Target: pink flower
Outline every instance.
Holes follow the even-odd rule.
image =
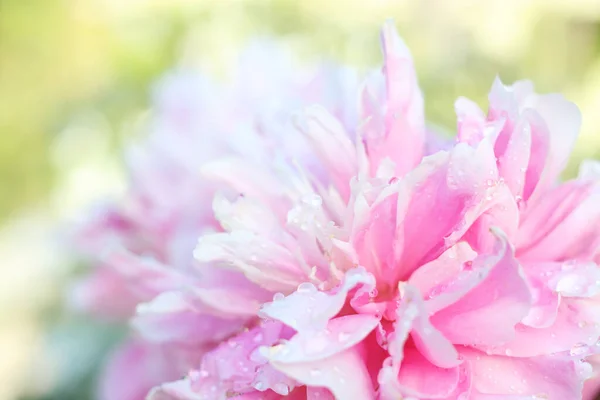
[[[563,183],[558,182],[579,128],[580,118],[577,107],[557,95],[536,95],[530,83],[520,82],[507,88],[497,79],[491,91],[488,115],[467,99],[457,100],[458,132],[456,143],[434,143],[426,129],[422,99],[409,52],[388,21],[382,29],[384,60],[383,72],[373,74],[361,89],[357,124],[334,107],[307,106],[275,135],[263,135],[260,129],[248,132],[249,151],[225,151],[201,162],[201,193],[216,193],[212,205],[215,220],[195,232],[202,235],[194,251],[196,263],[189,261],[181,268],[167,257],[140,260],[131,248],[120,257],[133,257],[128,262],[107,262],[141,303],[131,321],[138,335],[151,343],[202,350],[198,362],[183,380],[158,384],[148,399],[334,399],[417,399],[426,400],[581,399],[584,382],[593,375],[600,334],[600,270],[597,265],[600,215],[597,166],[586,162],[578,179]],[[154,211],[170,209],[160,204]]]
[[[600,315],[596,302],[600,288],[600,272],[594,262],[597,248],[597,180],[582,177],[563,184],[556,183],[579,127],[579,115],[575,106],[556,95],[538,96],[525,83],[506,88],[498,81],[492,90],[488,116],[467,100],[458,101],[459,133],[455,146],[423,158],[426,135],[422,101],[409,54],[389,23],[383,27],[384,74],[368,82],[362,93],[361,124],[356,142],[342,124],[321,108],[306,108],[297,125],[317,155],[325,176],[309,170],[238,159],[205,168],[210,171],[228,171],[212,175],[244,195],[228,201],[223,195],[215,199],[215,213],[225,232],[202,235],[195,254],[201,268],[221,268],[240,271],[260,289],[275,293],[274,300],[263,305],[258,316],[263,320],[205,355],[199,369],[182,382],[157,389],[154,397],[178,398],[176,386],[189,388],[191,398],[219,399],[236,395],[251,398],[290,395],[301,398],[458,399],[524,398],[555,399],[579,398],[592,368],[584,359],[595,352],[600,330]],[[264,325],[277,322],[288,328],[262,342]],[[233,360],[224,365],[214,364],[211,360]]]

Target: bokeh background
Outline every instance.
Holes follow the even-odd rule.
[[[64,226],[93,201],[122,191],[125,179],[120,160],[120,148],[138,131],[139,121],[149,112],[151,84],[168,69],[179,64],[196,65],[216,73],[232,62],[246,41],[255,36],[275,35],[304,59],[333,58],[365,68],[377,65],[380,60],[378,29],[384,18],[395,17],[399,31],[412,49],[426,99],[428,119],[450,130],[454,128],[453,101],[462,94],[485,105],[487,92],[497,73],[507,82],[526,77],[534,80],[539,91],[560,91],[580,106],[584,123],[574,157],[566,175],[572,175],[582,157],[600,157],[600,0],[417,0],[413,1],[299,0],[0,0],[0,237],[0,399],[91,400],[95,373],[119,329],[71,314],[63,308],[66,284],[80,266],[74,265],[62,242]]]

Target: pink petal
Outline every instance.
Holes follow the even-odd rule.
[[[265,204],[269,204],[272,208],[276,215],[285,215],[285,208],[278,203],[270,202],[271,199],[280,197],[284,192],[283,186],[276,176],[269,171],[264,165],[261,165],[238,158],[231,158],[226,159],[224,158],[205,164],[202,168],[202,174],[211,181],[223,183],[240,194],[255,198]]]
[[[349,315],[332,319],[328,324],[326,329],[314,332],[301,332],[293,336],[289,341],[264,351],[265,356],[273,363],[284,364],[294,364],[311,362],[321,360],[332,356],[356,345],[368,336],[379,323],[379,319],[371,315]]]
[[[575,104],[568,101],[560,94],[551,94],[538,97],[535,108],[546,123],[548,127],[550,135],[550,141],[549,154],[539,186],[536,190],[536,195],[541,195],[543,189],[553,185],[556,180],[565,167],[571,153],[581,125],[581,115],[579,109]],[[532,153],[536,153],[536,148],[532,148]]]
[[[565,261],[571,259],[591,259],[597,250],[599,233],[598,227],[600,222],[600,208],[596,206],[600,200],[600,192],[592,184],[569,182],[558,187],[545,195],[536,206],[527,212],[521,224],[517,241],[517,253],[520,259],[527,261]]]
[[[224,318],[210,314],[208,309],[194,299],[192,294],[179,291],[171,291],[162,293],[150,302],[138,306],[136,315],[131,322],[134,328],[147,340],[154,342],[197,344],[222,340],[240,329],[246,321],[238,318]]]
[[[217,193],[213,200],[213,209],[215,216],[225,231],[240,230],[245,230],[254,232],[268,237],[270,235],[279,228],[279,222],[275,217],[271,210],[259,202],[252,198],[247,196],[238,196],[232,201],[226,198],[223,194]]]
[[[177,378],[178,371],[168,364],[165,359],[165,355],[158,346],[152,345],[142,341],[130,341],[122,344],[109,359],[108,363],[100,379],[98,398],[102,400],[142,400],[154,385]]]
[[[561,297],[595,297],[600,294],[600,269],[596,263],[592,262],[585,262],[570,261],[562,263],[555,262],[535,263],[527,263],[525,266],[527,274],[541,280],[550,290],[561,295]]]
[[[464,236],[471,226],[483,215],[497,216],[498,221],[510,229],[516,229],[518,211],[511,198],[495,196],[497,181],[495,162],[489,141],[484,141],[475,149],[460,143],[449,153],[439,153],[425,158],[421,164],[402,179],[389,185],[383,189],[369,210],[369,202],[365,200],[355,220],[351,239],[359,258],[359,262],[378,278],[378,284],[386,283],[393,288],[398,280],[406,279],[418,267],[435,259]],[[425,232],[421,226],[429,227]],[[362,198],[356,196],[357,203]]]
[[[272,298],[272,293],[249,281],[241,272],[218,268],[205,264],[200,266],[197,270],[201,280],[193,290],[193,294],[202,304],[211,309],[213,314],[217,315],[232,316],[255,316],[261,305],[262,304]]]
[[[503,85],[497,78],[489,95],[490,107],[488,118],[492,120],[507,118],[505,126],[496,143],[496,154],[500,160],[499,164],[504,177],[512,181],[511,187],[516,189],[523,184],[523,199],[539,199],[544,192],[554,185],[559,175],[566,165],[581,124],[581,117],[577,106],[567,101],[560,94],[538,95],[533,92],[533,85],[526,81],[516,82],[512,87]],[[525,145],[519,150],[515,142],[526,143],[528,133],[522,130],[527,123],[531,129],[530,154],[528,164],[523,164],[527,158]],[[519,168],[526,167],[526,171],[515,169],[518,164]],[[525,172],[525,180],[521,179],[521,172]],[[516,152],[510,149],[514,143]],[[509,158],[513,159],[512,166]],[[517,196],[521,193],[514,192]]]
[[[446,368],[454,367],[461,363],[457,353],[452,343],[437,329],[433,326],[420,293],[409,285],[406,285],[401,287],[402,297],[401,303],[405,301],[411,303],[416,307],[418,314],[412,321],[411,337],[419,351],[433,364],[439,367]]]
[[[442,294],[438,297],[430,300],[431,304],[440,302],[434,308],[436,312],[431,318],[432,323],[454,344],[479,345],[485,344],[494,345],[505,343],[514,337],[515,327],[528,313],[531,303],[531,295],[527,284],[523,276],[519,265],[515,259],[512,251],[503,235],[499,235],[497,255],[479,257],[474,261],[472,270],[468,270],[455,281],[456,289],[449,285],[445,291],[447,295]],[[453,301],[442,308],[441,302],[448,302],[452,297]]]
[[[306,109],[303,115],[298,121],[300,129],[308,140],[316,153],[324,164],[331,177],[332,182],[339,191],[344,199],[348,199],[350,193],[349,180],[355,175],[357,170],[356,159],[356,151],[354,145],[350,139],[343,126],[323,108],[319,106],[313,106]]]
[[[306,400],[335,400],[335,398],[332,393],[328,389],[322,388],[308,387],[307,390]]]
[[[295,382],[287,376],[273,368],[259,352],[260,346],[270,346],[291,336],[291,332],[285,331],[279,322],[264,322],[252,329],[244,332],[223,342],[216,348],[208,353],[203,357],[200,369],[190,374],[193,390],[199,393],[206,398],[212,398],[234,392],[243,392],[256,389],[261,392],[272,390],[282,395],[289,393],[295,387]]]
[[[445,399],[455,392],[459,384],[460,368],[456,367],[452,368],[441,368],[431,364],[416,348],[406,348],[403,360],[398,377],[403,393],[407,396],[413,396],[418,398],[435,399]]]
[[[516,358],[497,356],[491,356],[471,350],[464,349],[461,353],[472,366],[474,392],[482,395],[473,395],[473,399],[489,399],[485,395],[498,395],[507,396],[502,398],[512,398],[508,396],[537,396],[541,399],[555,400],[580,399],[583,380],[576,362],[566,359],[561,359],[557,357]]]
[[[600,311],[595,300],[591,299],[585,299],[563,298],[559,306],[556,319],[552,325],[547,328],[538,329],[522,325],[517,325],[514,339],[505,345],[486,348],[488,352],[495,354],[509,354],[518,357],[533,357],[546,354],[572,351],[576,354],[594,344],[600,336]]]
[[[273,301],[262,306],[260,315],[280,321],[299,332],[318,332],[324,330],[330,320],[338,314],[346,302],[347,295],[351,290],[360,285],[366,286],[368,290],[373,289],[375,281],[374,277],[361,268],[357,268],[346,273],[344,281],[335,291],[326,292],[320,291],[311,283],[301,283],[296,291],[286,297],[276,295]]]
[[[466,143],[472,146],[476,146],[483,138],[485,123],[485,115],[478,105],[470,100],[460,96],[456,101],[454,106],[457,116],[457,137],[458,141]]]
[[[593,371],[593,376],[589,379],[585,381],[582,396],[582,400],[595,400],[600,393],[600,377],[599,373],[600,369],[600,355],[596,355],[589,357],[585,360],[592,365]]]
[[[434,297],[439,294],[440,290],[444,290],[444,284],[455,278],[461,271],[465,263],[473,261],[477,255],[466,242],[460,242],[447,250],[436,259],[426,264],[414,271],[408,281],[409,284],[419,289],[420,293],[424,294],[426,299],[428,297]]]
[[[202,398],[199,394],[193,391],[189,380],[185,379],[182,380],[165,383],[153,389],[146,398],[146,400],[201,400]]]
[[[554,291],[550,289],[544,281],[534,277],[529,276],[528,280],[532,297],[533,304],[529,311],[528,315],[520,322],[527,326],[535,328],[548,328],[554,323],[558,314],[558,310],[560,303],[560,296]]]
[[[368,156],[370,161],[371,175],[374,176],[381,162],[387,157],[395,163],[396,176],[402,176],[417,164],[421,159],[423,153],[424,135],[423,99],[418,86],[410,54],[405,45],[398,36],[392,22],[388,21],[384,26],[381,33],[384,56],[384,66],[383,70],[385,77],[386,97],[384,103],[378,106],[383,110],[376,110],[372,106],[364,107],[362,119],[367,121],[371,118],[375,118],[372,122],[366,122],[364,139]],[[383,115],[383,136],[380,130],[381,111]],[[371,95],[363,94],[365,101]]]
[[[511,191],[516,196],[522,196],[527,168],[530,161],[530,153],[532,138],[532,129],[527,120],[521,118],[516,124],[508,141],[505,150],[498,159],[498,165],[499,173],[504,179]]]
[[[194,252],[194,256],[198,261],[228,268],[234,267],[243,273],[249,280],[258,284],[264,288],[273,291],[281,291],[288,292],[292,290],[310,274],[310,269],[306,270],[302,265],[288,249],[278,243],[249,231],[236,230],[230,233],[216,233],[202,236]]]
[[[120,275],[110,268],[102,266],[98,267],[89,275],[76,282],[70,289],[69,300],[70,305],[79,311],[85,312],[89,312],[102,317],[112,319],[125,319],[134,313],[136,304],[140,301],[140,297],[131,292],[130,288]]]
[[[387,339],[390,357],[385,360],[378,376],[378,381],[380,385],[380,399],[384,400],[401,398],[404,393],[404,389],[398,378],[405,356],[404,350],[406,341],[411,333],[418,349],[428,361],[438,366],[451,368],[460,364],[458,354],[452,344],[431,325],[418,291],[409,285],[402,287],[403,296],[396,311],[397,317],[393,327],[394,329]]]
[[[374,398],[373,389],[369,374],[358,349],[354,347],[335,354],[323,359],[301,363],[288,363],[273,361],[270,362],[275,368],[301,383],[311,386],[315,386],[327,388],[337,399],[356,398],[368,400]]]
[[[418,267],[436,258],[461,238],[459,234],[453,235],[451,240],[446,238],[455,232],[463,232],[468,229],[468,221],[476,221],[476,215],[470,215],[469,220],[465,221],[466,215],[477,211],[483,212],[487,209],[480,205],[490,203],[486,200],[487,182],[494,180],[495,167],[492,163],[491,149],[486,145],[473,149],[464,144],[458,144],[450,154],[439,153],[426,159],[401,182],[406,188],[406,192],[400,192],[397,221],[398,237],[403,239],[400,244],[402,253],[399,262],[403,267],[402,276],[411,272]],[[426,232],[421,229],[422,225],[428,227]]]
[[[228,397],[237,400],[276,400],[282,397],[276,393],[271,391],[263,392],[257,391],[253,391],[253,392],[235,395]],[[286,396],[286,400],[289,397],[293,398],[293,396]],[[298,397],[297,400],[301,400]]]
[[[126,250],[118,250],[109,252],[104,258],[107,265],[114,269],[130,287],[133,293],[137,293],[142,300],[149,300],[163,291],[177,289],[193,285],[196,281],[192,278],[173,268],[159,262],[154,259],[136,255]]]

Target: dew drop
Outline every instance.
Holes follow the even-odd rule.
[[[254,336],[253,341],[256,343],[260,343],[263,339],[263,334],[259,332],[258,334]]]
[[[582,343],[577,343],[570,349],[569,354],[572,356],[580,356],[584,354],[588,351],[588,347],[586,344]]]
[[[298,286],[297,291],[299,293],[311,293],[316,291],[316,289],[314,285],[312,283],[308,282],[303,282],[305,283],[302,283]]]
[[[284,299],[285,297],[283,293],[276,293],[273,297],[273,301],[280,301]]]
[[[340,332],[338,336],[339,343],[340,342],[345,342],[350,338],[350,334],[346,332]]]
[[[277,393],[283,396],[287,396],[289,393],[289,387],[284,383],[278,383],[273,386],[272,390]]]

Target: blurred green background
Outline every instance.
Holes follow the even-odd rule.
[[[572,175],[583,157],[598,157],[600,150],[600,37],[600,0],[453,0],[390,1],[326,0],[286,1],[282,0],[0,0],[0,200],[0,247],[2,275],[0,295],[0,399],[90,399],[93,373],[111,340],[111,332],[90,321],[70,316],[61,307],[65,285],[72,271],[56,222],[72,219],[93,200],[117,193],[123,188],[123,173],[119,159],[120,148],[138,129],[140,119],[148,112],[150,85],[167,69],[178,64],[197,65],[217,71],[232,61],[245,41],[253,36],[276,35],[304,58],[334,58],[362,67],[376,66],[380,60],[378,29],[384,18],[395,17],[399,31],[412,49],[426,99],[428,119],[451,130],[454,126],[453,102],[459,94],[471,97],[485,107],[487,91],[497,73],[507,82],[522,78],[532,78],[539,91],[560,91],[578,104],[583,114],[583,129],[567,175]]]

